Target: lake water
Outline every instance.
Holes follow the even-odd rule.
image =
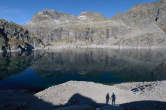
[[[0,89],[26,89],[34,91],[38,91],[54,85],[60,84],[71,80],[78,81],[89,81],[106,84],[115,84],[125,82],[136,82],[149,81],[166,80],[166,50],[136,50],[126,49],[122,50],[104,49],[61,49],[63,50],[36,51],[29,55],[21,55],[18,53],[14,53],[9,57],[3,57],[0,54]]]

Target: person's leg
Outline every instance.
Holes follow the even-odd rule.
[[[112,103],[113,106],[115,106],[115,100],[113,100]]]

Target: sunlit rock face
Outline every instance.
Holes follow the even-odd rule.
[[[12,22],[9,22],[5,20],[1,19],[0,20],[0,51],[2,47],[2,46],[9,47],[10,47],[11,51],[13,49],[18,49],[16,48],[20,45],[23,46],[26,44],[24,43],[32,44],[34,39],[33,38],[29,31],[24,29],[23,27],[19,25]]]
[[[102,14],[94,12],[84,12],[77,16],[71,14],[67,14],[60,12],[52,10],[46,10],[39,12],[33,16],[31,22],[24,25],[25,28],[39,36],[45,43],[49,43],[53,46],[60,46],[68,44],[72,44],[76,46],[85,45],[83,46],[94,45],[106,45],[110,46],[129,47],[165,47],[166,39],[166,1],[164,0],[155,2],[137,5],[130,10],[124,13],[118,14],[110,19],[104,17]]]
[[[2,48],[6,48],[6,50],[14,50],[18,49],[19,46],[23,47],[22,48],[26,47],[26,45],[32,46],[32,48],[35,42],[37,47],[40,43],[41,42],[38,42],[37,38],[27,30],[25,29],[20,25],[16,24],[12,22],[7,21],[2,19],[0,19],[0,50],[1,52],[1,48],[3,50]]]
[[[61,12],[59,12],[52,10],[45,10],[41,12],[39,12],[35,15],[32,17],[32,22],[40,22],[48,20],[48,21],[51,20],[52,20],[56,23],[58,23],[58,21],[61,22],[69,20],[74,20],[77,18],[71,14],[65,14]]]
[[[104,15],[101,14],[96,12],[84,12],[80,13],[77,17],[79,20],[83,20],[94,21],[102,21],[107,19],[105,18]]]

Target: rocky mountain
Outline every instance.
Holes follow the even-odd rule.
[[[22,27],[21,25],[15,24],[16,23],[5,21],[7,20],[0,19],[0,46],[1,50],[5,53],[7,53],[7,51],[10,51],[18,49],[24,50],[28,49],[32,49],[34,46],[35,43],[37,47],[38,46],[42,43],[41,42],[39,38],[38,38],[27,30]]]
[[[149,3],[137,5],[130,10],[124,13],[118,14],[110,19],[106,18],[101,14],[93,12],[84,12],[77,16],[73,16],[72,14],[67,14],[59,12],[52,10],[45,10],[36,14],[32,18],[31,22],[24,25],[24,27],[33,33],[39,36],[44,42],[54,46],[66,45],[68,44],[76,46],[104,45],[108,46],[129,47],[164,47],[166,43],[166,0],[160,0],[160,1]]]
[[[27,43],[31,43],[32,41],[31,37],[30,39],[30,35],[28,31],[29,30],[25,30],[20,26],[14,23],[8,22],[4,20],[0,20],[0,47],[5,48],[5,47],[9,50],[15,49],[18,48],[19,44],[20,46],[25,45],[25,41]]]
[[[99,13],[93,12],[81,12],[83,13],[79,13],[81,14],[76,17],[80,20],[84,20],[95,21],[102,21],[107,19],[104,17],[105,16]]]

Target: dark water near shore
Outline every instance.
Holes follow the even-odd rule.
[[[48,51],[36,51],[29,55],[21,55],[18,53],[12,53],[12,55],[7,57],[3,57],[0,54],[0,89],[28,89],[34,91],[41,90],[51,86],[63,83],[67,81],[73,80],[78,81],[91,81],[99,83],[108,84],[114,84],[124,82],[132,82],[149,81],[166,80],[166,50],[131,50],[123,49],[125,50],[102,49],[62,49],[64,50]]]

